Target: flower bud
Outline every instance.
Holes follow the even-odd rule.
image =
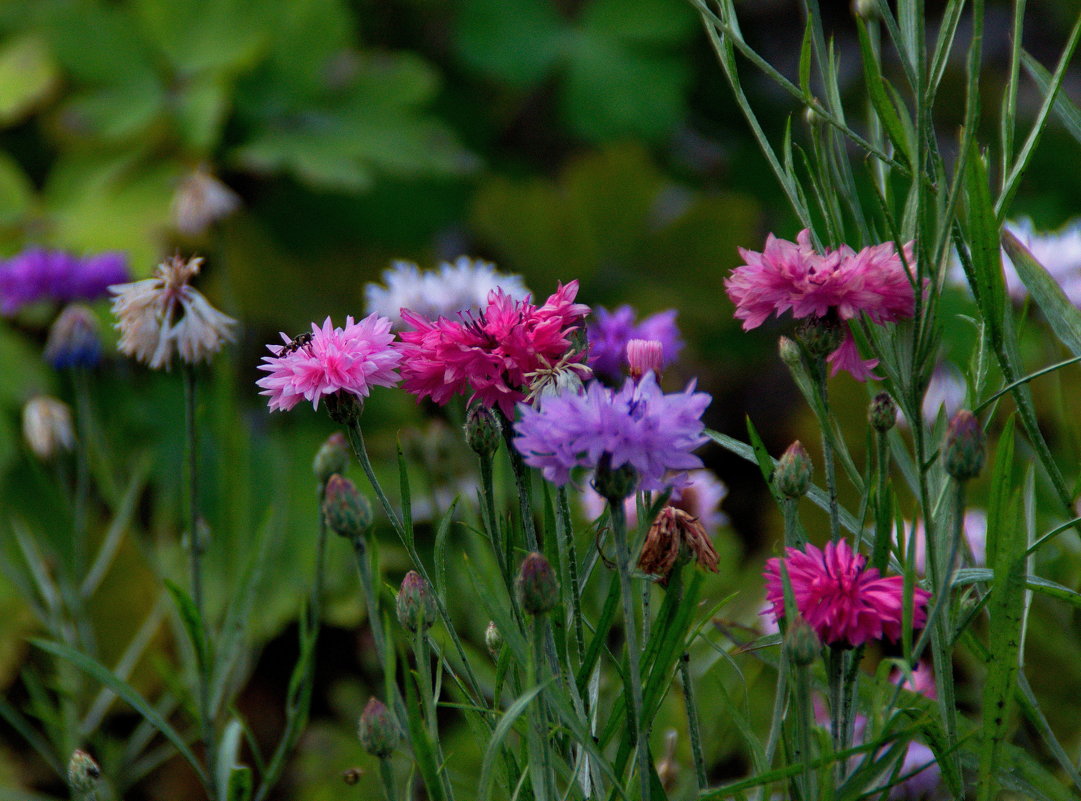
[[[613,504],[621,504],[625,498],[634,493],[638,483],[638,474],[629,463],[617,468],[611,467],[611,454],[603,453],[598,463],[593,482],[593,487],[599,495]]]
[[[809,666],[817,659],[821,652],[822,645],[816,633],[801,615],[797,615],[793,621],[788,627],[784,640],[784,647],[789,660],[797,666]]]
[[[329,528],[342,536],[352,539],[362,536],[372,523],[372,511],[370,503],[357,489],[354,482],[335,473],[327,480],[323,505],[324,518]]]
[[[344,426],[350,426],[357,422],[362,415],[364,403],[362,399],[349,392],[341,390],[325,397],[324,402],[328,414],[333,421]]]
[[[89,308],[80,304],[71,304],[62,311],[50,328],[44,351],[44,359],[57,370],[69,367],[93,367],[99,362],[101,354],[101,344],[98,321]]]
[[[556,606],[559,598],[559,586],[553,570],[547,559],[541,553],[533,552],[526,557],[521,566],[516,582],[516,588],[519,601],[524,611],[532,615],[544,615]]]
[[[32,398],[24,405],[22,418],[24,439],[32,452],[43,461],[49,460],[61,450],[71,451],[75,442],[75,436],[70,408],[60,400],[49,396],[37,396]]]
[[[875,396],[869,407],[868,418],[870,425],[878,432],[885,433],[895,425],[897,414],[897,407],[891,396],[886,392],[881,392]]]
[[[333,474],[343,474],[347,467],[350,459],[349,446],[345,437],[341,432],[335,432],[321,445],[313,460],[313,472],[320,483],[325,484]]]
[[[72,791],[79,794],[88,793],[94,789],[101,774],[99,766],[93,758],[84,751],[76,748],[70,759],[67,771],[68,784]]]
[[[797,330],[797,337],[812,357],[817,358],[823,358],[830,354],[840,346],[844,337],[844,332],[841,325],[833,315],[821,317],[814,316],[805,318]]]
[[[382,758],[388,758],[400,741],[400,735],[399,730],[388,708],[380,701],[372,696],[367,704],[360,717],[358,725],[358,736],[363,747],[369,754]]]
[[[946,435],[944,460],[947,473],[959,481],[966,481],[979,475],[985,459],[985,436],[979,421],[971,411],[961,410],[954,415],[949,424]]]
[[[801,358],[801,353],[798,344],[788,337],[780,336],[778,342],[778,349],[781,360],[790,367],[794,367],[800,364]]]
[[[630,339],[626,347],[626,354],[629,367],[629,376],[637,382],[647,373],[651,371],[658,377],[661,372],[663,353],[663,346],[661,342],[656,340]]]
[[[490,655],[494,659],[498,659],[499,654],[503,645],[503,638],[494,621],[490,621],[485,632],[485,643]]]
[[[397,616],[401,625],[414,634],[419,630],[428,630],[434,623],[438,614],[438,608],[429,584],[418,572],[410,570],[406,575],[401,584],[396,602]]]
[[[469,408],[464,429],[467,443],[471,449],[481,457],[491,457],[496,453],[502,440],[502,425],[492,409],[481,403],[475,403]]]
[[[786,498],[799,498],[806,494],[810,488],[813,466],[810,456],[798,440],[791,444],[778,461],[774,474],[775,486]]]

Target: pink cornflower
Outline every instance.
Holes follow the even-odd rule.
[[[391,345],[393,339],[390,320],[373,314],[357,323],[352,316],[347,317],[344,329],[332,326],[331,318],[327,317],[321,328],[313,322],[308,341],[302,344],[282,332],[285,345],[267,345],[273,356],[265,356],[259,369],[270,373],[255,383],[264,389],[260,394],[269,396],[270,411],[291,409],[302,400],[310,401],[317,410],[321,398],[343,391],[362,399],[368,396],[373,386],[394,386],[400,379],[396,372],[401,356]]]
[[[769,235],[763,252],[738,249],[746,264],[737,267],[726,281],[728,295],[737,308],[735,317],[743,321],[744,331],[756,328],[772,314],[780,315],[789,310],[795,318],[824,317],[832,313],[843,321],[856,319],[865,314],[878,325],[914,316],[915,296],[912,279],[906,269],[913,266],[912,244],[905,245],[903,262],[893,243],[885,243],[855,251],[846,245],[818,254],[812,246],[809,228],[798,233],[795,243]],[[878,360],[862,360],[849,331],[844,341],[829,357],[834,375],[842,368],[861,381],[869,377]]]
[[[804,551],[788,546],[784,560],[798,611],[826,644],[856,646],[885,636],[895,641],[900,637],[903,613],[903,577],[881,577],[877,568],[865,568],[866,556],[853,552],[845,540],[826,544],[824,551],[809,543]],[[774,617],[779,620],[785,613],[784,585],[781,573],[781,558],[770,558],[766,564],[767,601],[771,604]],[[918,586],[913,589],[913,628],[921,628],[926,620],[926,606],[931,594]]]
[[[577,280],[559,287],[540,308],[528,300],[515,300],[499,287],[489,293],[486,307],[477,315],[462,314],[457,321],[441,317],[433,321],[404,308],[401,319],[415,330],[401,332],[397,348],[401,356],[402,387],[419,398],[429,397],[441,406],[456,394],[469,392],[471,397],[490,407],[498,406],[508,417],[513,417],[515,404],[525,398],[530,375],[559,362],[571,348],[570,336],[589,312],[589,306],[573,303],[578,289]]]

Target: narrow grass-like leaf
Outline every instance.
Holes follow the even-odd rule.
[[[523,693],[507,710],[496,726],[489,741],[483,758],[480,777],[477,787],[477,801],[488,801],[492,780],[492,772],[497,758],[504,741],[518,719],[528,709],[531,702],[544,688],[547,684],[539,684]]]
[[[1055,334],[1076,356],[1081,356],[1081,313],[1068,298],[1060,285],[1021,242],[1010,231],[1003,229],[1002,234],[1002,245],[1030,294],[1043,313]]]
[[[1081,143],[1081,110],[1068,95],[1060,92],[1055,101],[1054,109],[1066,128],[1077,141]],[[1024,66],[1045,96],[1050,92],[1052,78],[1051,73],[1027,52],[1023,52],[1022,59]]]
[[[209,642],[203,621],[193,601],[182,588],[168,579],[164,579],[164,584],[172,597],[187,635],[193,647],[200,672],[208,671],[212,660]]]
[[[812,51],[811,48],[812,26],[811,17],[808,16],[804,28],[804,33],[801,48],[799,66],[799,85],[801,90],[806,98],[810,99],[812,95],[810,84],[811,62]]]
[[[881,73],[878,57],[873,48],[864,21],[857,16],[857,29],[865,82],[871,104],[890,138],[908,164],[912,163],[913,142],[909,140],[908,134],[886,88],[886,83]]]
[[[414,676],[409,674],[404,681],[406,692],[406,723],[415,763],[424,782],[427,795],[431,801],[447,801],[444,783],[441,776],[441,767],[437,758],[436,744],[432,740],[421,711],[422,706],[414,684]]]
[[[402,526],[408,546],[411,552],[415,547],[414,531],[412,522],[411,493],[407,466],[401,443],[399,438],[396,445],[399,474],[399,480],[401,503]]]

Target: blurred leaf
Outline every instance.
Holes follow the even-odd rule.
[[[184,144],[200,155],[207,155],[217,145],[230,108],[231,87],[225,80],[209,77],[194,80],[176,96],[173,111],[176,117],[178,133]]]
[[[59,82],[59,72],[46,43],[38,35],[26,35],[5,42],[0,48],[0,125],[9,125],[20,121],[51,95]]]
[[[672,3],[667,0],[595,0],[582,11],[582,28],[627,44],[680,46],[697,30],[700,22],[689,3]]]
[[[154,78],[147,76],[143,79],[137,78],[122,84],[110,85],[77,92],[62,104],[56,117],[56,124],[61,133],[77,141],[94,138],[110,142],[121,142],[133,140],[143,135],[165,110],[165,95]]]
[[[120,6],[91,3],[54,2],[47,5],[43,4],[42,20],[46,35],[61,66],[75,81],[93,84],[132,84],[155,74],[151,51],[128,12]]]
[[[556,5],[548,0],[464,0],[457,20],[455,44],[462,60],[473,67],[514,86],[531,86],[544,78],[560,55],[566,33]]]
[[[17,222],[28,213],[34,201],[34,190],[33,186],[19,164],[7,153],[0,152],[0,225],[9,225]]]

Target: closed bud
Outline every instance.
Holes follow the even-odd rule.
[[[780,336],[778,342],[778,349],[781,360],[788,366],[793,367],[799,365],[802,357],[798,344],[787,336]]]
[[[313,461],[313,472],[320,483],[325,484],[333,474],[343,474],[349,463],[350,455],[349,446],[345,437],[341,432],[334,432],[319,448]]]
[[[634,493],[638,483],[638,474],[629,463],[617,468],[612,468],[610,454],[603,453],[595,472],[593,487],[599,495],[613,504],[621,504],[625,498]]]
[[[656,340],[630,339],[627,344],[626,351],[630,377],[636,381],[640,379],[648,372],[653,372],[656,376],[660,376],[663,356],[663,346],[661,342]]]
[[[358,736],[363,747],[369,754],[382,758],[388,758],[400,742],[400,735],[399,730],[388,708],[380,701],[372,696],[361,714],[358,725]]]
[[[961,410],[954,415],[949,424],[946,435],[944,460],[947,473],[959,481],[966,481],[978,476],[985,460],[985,436],[978,419],[973,413],[967,410]]]
[[[502,427],[499,420],[492,409],[480,403],[475,403],[469,408],[464,428],[467,444],[478,456],[491,458],[498,449],[502,438]]]
[[[806,318],[801,324],[797,331],[797,336],[812,358],[823,358],[835,351],[842,343],[844,336],[844,332],[841,325],[833,315],[821,317],[814,316]]]
[[[813,467],[809,454],[798,440],[791,444],[778,461],[774,476],[776,487],[787,498],[799,498],[806,494],[810,487]]]
[[[328,479],[325,490],[323,505],[324,518],[329,528],[342,536],[352,539],[362,536],[372,523],[372,511],[370,503],[357,489],[354,483],[338,474],[334,474]]]
[[[789,660],[797,666],[809,666],[817,659],[821,652],[822,646],[817,634],[802,616],[797,616],[788,627],[784,640],[784,647]]]
[[[429,584],[418,572],[410,570],[406,575],[401,584],[396,602],[397,616],[401,625],[412,633],[429,629],[434,623],[438,614],[438,608]]]
[[[516,582],[518,599],[524,611],[532,615],[544,615],[556,606],[559,598],[559,586],[553,570],[547,559],[541,553],[533,552],[526,557],[521,566]]]
[[[101,775],[100,768],[94,759],[84,751],[78,749],[73,752],[68,765],[67,776],[69,786],[73,792],[81,794],[93,791]]]
[[[869,406],[868,419],[871,426],[880,433],[884,433],[891,429],[896,423],[897,411],[896,405],[891,396],[886,391],[876,395]]]
[[[92,367],[99,362],[101,354],[101,344],[98,321],[89,308],[80,304],[71,304],[62,311],[50,328],[44,351],[45,360],[57,370],[69,367]]]
[[[70,407],[63,402],[50,396],[35,396],[28,401],[23,408],[22,417],[24,439],[35,456],[44,461],[51,460],[60,450],[71,451],[75,444],[75,435]]]
[[[490,655],[494,659],[498,659],[499,654],[503,645],[503,638],[494,621],[490,621],[485,632],[485,643]]]

